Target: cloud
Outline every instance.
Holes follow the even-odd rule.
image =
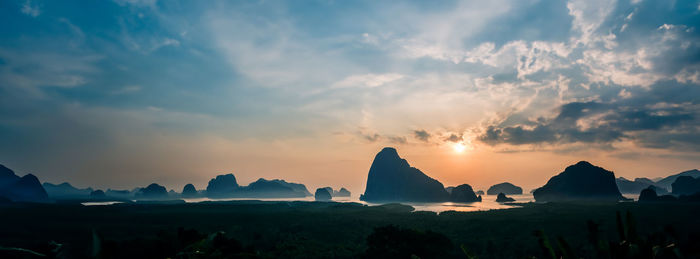
[[[387,138],[390,143],[397,144],[406,144],[407,142],[407,141],[406,137],[400,136],[390,136]]]
[[[461,142],[463,139],[463,137],[455,134],[451,134],[443,140],[453,142]]]
[[[422,130],[422,129],[420,130],[414,130],[414,136],[415,138],[424,142],[428,142],[431,136],[426,130]]]
[[[133,93],[141,91],[141,86],[135,85],[127,85],[120,89],[113,91],[112,90],[112,94],[118,95],[125,94]]]
[[[0,10],[1,23],[18,25],[1,27],[0,59],[0,138],[13,143],[0,148],[0,153],[37,160],[51,159],[53,151],[34,156],[33,151],[55,143],[54,147],[81,146],[82,155],[103,154],[129,140],[128,154],[151,147],[154,135],[178,136],[195,142],[193,135],[232,142],[224,151],[239,149],[238,141],[254,139],[261,146],[293,146],[288,139],[301,139],[334,148],[348,142],[359,145],[396,144],[442,145],[462,141],[478,141],[475,151],[490,145],[510,151],[531,147],[548,152],[569,152],[586,148],[608,153],[613,147],[639,153],[650,147],[680,157],[698,150],[700,78],[700,22],[697,1],[529,1],[513,0],[436,2],[318,1],[303,3],[278,1],[224,2],[129,0],[110,2],[19,1],[16,9]],[[345,132],[327,140],[328,132]]]
[[[695,139],[699,138],[700,120],[697,115],[700,111],[700,104],[678,99],[676,103],[659,102],[646,96],[636,97],[627,98],[625,102],[616,102],[604,103],[595,101],[589,102],[571,102],[560,106],[555,116],[548,118],[541,117],[510,125],[500,124],[487,126],[477,139],[484,143],[491,145],[505,144],[516,145],[528,145],[582,143],[609,144],[625,140],[634,142],[639,146],[657,148],[664,148],[678,150],[700,150],[700,146]],[[654,88],[660,90],[661,85]],[[666,101],[675,101],[668,98]]]
[[[332,85],[332,88],[337,88],[360,87],[378,87],[383,85],[403,78],[405,76],[400,74],[394,73],[389,73],[385,74],[370,74],[354,75],[347,77],[341,81],[337,82]]]
[[[22,4],[21,11],[22,13],[32,17],[38,17],[41,13],[41,9],[39,5],[35,3],[34,4],[32,0],[26,0],[23,5]]]

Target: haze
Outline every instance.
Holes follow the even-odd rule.
[[[156,182],[179,191],[186,182],[201,188],[216,174],[234,173],[243,185],[262,177],[305,183],[311,190],[321,186],[346,187],[354,193],[362,192],[372,158],[382,147],[393,146],[414,166],[448,186],[467,183],[479,190],[506,180],[529,190],[543,184],[550,176],[583,159],[628,178],[665,176],[698,167],[700,156],[700,8],[698,1],[447,1],[443,2],[311,1],[24,1],[1,1],[0,6],[0,124],[0,162],[21,174],[32,173],[44,181],[105,188],[130,188]]]

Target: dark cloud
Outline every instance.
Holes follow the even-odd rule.
[[[686,85],[666,86],[662,84],[658,84],[644,94],[630,100],[612,102],[608,103],[597,102],[572,102],[560,106],[556,115],[552,118],[540,118],[522,123],[513,124],[505,123],[489,126],[477,139],[492,146],[503,143],[512,145],[533,144],[590,143],[595,144],[607,144],[626,139],[645,147],[690,150],[700,150],[700,122],[697,115],[700,110],[700,105],[695,101],[689,101],[686,96],[680,94],[674,97],[668,92],[682,93],[678,90],[685,88],[687,93],[694,93],[697,86],[693,85]],[[664,92],[663,96],[668,96],[664,101],[654,98],[659,92]]]
[[[459,142],[463,140],[462,137],[463,136],[458,136],[454,134],[451,134],[449,137],[445,138],[445,141],[454,142]]]
[[[380,140],[381,138],[381,136],[380,135],[375,133],[376,134],[368,134],[360,133],[361,137],[366,140],[370,142],[376,142]]]
[[[414,137],[419,140],[426,142],[428,142],[430,137],[431,137],[431,133],[430,135],[426,130],[422,130],[414,130]]]
[[[387,137],[387,139],[388,141],[394,144],[403,144],[407,143],[407,139],[406,137],[398,136],[391,136]]]

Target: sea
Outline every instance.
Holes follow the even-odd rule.
[[[534,197],[530,194],[524,194],[522,195],[511,195],[507,196],[517,200],[513,203],[500,203],[496,202],[496,195],[482,195],[482,201],[469,203],[443,202],[401,202],[401,204],[410,205],[417,211],[430,211],[434,212],[453,211],[461,211],[465,212],[472,211],[483,211],[499,209],[506,209],[519,207],[518,203],[523,203],[534,202]],[[193,203],[213,201],[269,201],[273,202],[278,201],[314,201],[314,196],[300,198],[231,198],[215,199],[203,197],[201,198],[187,198],[181,199],[188,203]],[[359,200],[359,196],[352,196],[350,197],[334,197],[332,201],[339,202],[358,203],[370,206],[377,206],[385,203],[371,203]],[[100,206],[117,204],[121,202],[84,202],[83,205],[88,206]]]
[[[401,204],[410,205],[417,211],[430,211],[439,213],[446,211],[457,211],[462,212],[483,211],[505,209],[518,208],[523,203],[535,202],[533,195],[528,193],[519,195],[507,195],[515,200],[515,202],[509,203],[500,203],[496,202],[496,195],[482,195],[482,202],[476,202],[467,203],[447,202],[400,202]],[[193,203],[215,201],[269,201],[273,202],[304,201],[314,201],[314,196],[300,198],[231,198],[215,199],[203,197],[201,198],[187,198],[181,199],[188,203]],[[336,202],[358,203],[370,206],[378,206],[386,203],[371,203],[359,200],[359,196],[352,196],[350,197],[336,197],[332,199]],[[122,202],[108,201],[110,202],[84,202],[83,205],[88,206],[101,206],[117,204]],[[638,195],[623,194],[626,197],[637,201]]]

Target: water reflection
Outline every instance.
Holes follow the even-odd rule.
[[[501,209],[517,208],[519,205],[510,203],[506,204],[496,202],[496,195],[483,195],[483,202],[463,203],[444,202],[440,203],[417,203],[405,202],[401,203],[414,207],[416,211],[430,211],[434,212],[453,211],[469,212],[470,211],[483,211]],[[314,197],[294,198],[231,198],[215,199],[203,197],[201,198],[184,198],[185,203],[194,203],[210,201],[314,201]],[[359,197],[335,197],[332,201],[339,202],[352,202],[374,206],[380,205],[383,203],[370,203],[359,200]],[[509,197],[514,198],[516,203],[526,203],[535,201],[532,194],[524,194],[520,195],[509,195]],[[81,204],[87,206],[111,205],[121,203],[123,203],[118,201],[110,201],[108,202],[86,202]],[[637,200],[638,195],[630,194],[624,194],[625,197]]]
[[[416,211],[431,211],[436,212],[451,211],[483,211],[497,209],[505,209],[518,207],[518,205],[498,203],[495,195],[483,195],[483,202],[463,203],[444,202],[440,203],[423,203],[403,202],[402,204],[413,206]],[[314,201],[314,197],[307,197],[303,198],[262,198],[258,199],[248,198],[231,198],[221,199],[199,198],[183,199],[188,203],[193,203],[207,201],[237,201],[248,200],[271,201]],[[371,206],[381,205],[381,203],[370,203],[359,200],[359,197],[335,197],[332,201],[339,202],[354,202]],[[534,202],[534,197],[530,194],[524,194],[522,195],[514,195],[508,196],[515,199],[517,203],[521,203]]]

